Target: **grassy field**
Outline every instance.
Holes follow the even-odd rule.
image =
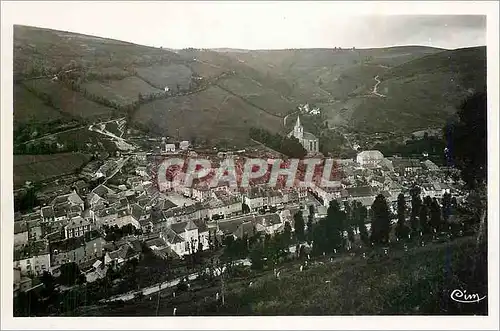
[[[91,156],[87,154],[77,153],[65,153],[63,154],[37,155],[14,155],[13,159],[14,179],[14,186],[24,185],[25,181],[39,182],[72,173],[81,167],[90,160]]]
[[[250,274],[242,279],[234,278],[227,283],[226,305],[222,306],[215,301],[215,293],[220,291],[219,281],[193,284],[191,292],[180,292],[173,298],[170,290],[163,291],[158,309],[160,316],[171,316],[173,307],[177,307],[177,315],[394,315],[460,315],[487,315],[487,299],[475,304],[466,305],[457,303],[450,299],[450,293],[455,289],[465,289],[469,292],[487,296],[487,286],[486,249],[482,246],[480,251],[476,251],[474,237],[460,239],[446,244],[431,245],[403,252],[393,253],[390,257],[350,258],[332,263],[325,259],[323,264],[316,263],[300,273],[298,263],[292,263],[281,268],[281,275],[279,280],[274,277],[271,271]],[[151,316],[156,314],[156,294],[150,302],[148,297],[129,303],[95,307],[91,310],[83,309],[80,314],[91,316]]]
[[[251,106],[240,99],[217,87],[211,87],[206,90],[192,95],[158,100],[140,107],[133,120],[143,124],[148,125],[164,135],[177,136],[177,129],[181,138],[193,140],[193,138],[214,141],[225,139],[239,144],[248,142],[248,129],[254,126],[261,127],[274,131],[281,129],[281,119],[270,115],[257,108]]]
[[[127,65],[142,64],[154,61],[182,61],[181,57],[172,52],[157,48],[149,47],[116,40],[61,31],[16,25],[14,29],[14,74],[35,70],[45,69],[57,71],[57,69],[66,65],[72,60],[83,66],[96,68],[116,66],[123,67]]]
[[[18,123],[37,122],[37,123],[60,119],[64,117],[60,112],[53,108],[48,106],[39,98],[20,84],[14,84],[13,88],[14,92],[13,99],[14,119],[14,123]]]
[[[102,82],[97,81],[87,82],[81,85],[90,93],[103,97],[108,100],[112,101],[124,106],[132,103],[138,100],[139,93],[144,95],[161,92],[161,90],[154,88],[139,78],[134,76],[132,77],[128,77],[121,80],[113,80]]]
[[[247,100],[258,107],[266,110],[266,111],[280,116],[284,116],[291,111],[295,109],[297,105],[292,103],[285,99],[275,91],[267,88],[257,81],[251,79],[232,76],[219,81],[218,85]]]
[[[136,68],[138,76],[142,78],[156,87],[163,87],[168,86],[172,90],[177,91],[177,84],[182,89],[188,89],[190,85],[191,80],[192,72],[190,68],[184,65],[171,64],[171,65],[164,66],[156,65],[148,67],[140,67]]]
[[[113,109],[99,104],[84,98],[82,94],[72,90],[60,83],[52,81],[49,79],[37,79],[33,80],[25,81],[22,83],[28,88],[43,94],[49,95],[55,108],[73,117],[88,119],[106,118],[112,115]]]

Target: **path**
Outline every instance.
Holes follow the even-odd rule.
[[[287,119],[290,115],[293,115],[297,113],[299,111],[295,111],[297,112],[294,112],[285,116],[283,119],[283,126],[286,127],[286,123]]]
[[[373,88],[372,93],[373,94],[380,97],[385,97],[387,96],[379,93],[378,94],[377,88],[378,90],[378,85],[382,82],[379,80],[379,76],[378,75],[374,77],[374,79],[377,83],[375,84]]]
[[[135,295],[142,292],[143,295],[150,295],[164,289],[173,287],[177,285],[186,277],[190,280],[195,280],[198,276],[198,272],[187,275],[179,277],[173,280],[167,281],[148,287],[142,289],[138,291],[135,291],[115,296],[105,300],[102,300],[102,302],[108,302],[121,300],[126,301],[133,299]],[[234,265],[247,265],[245,266],[251,265],[250,259],[243,259],[234,262]],[[224,272],[225,270],[225,265],[221,271]]]
[[[102,183],[103,185],[111,178],[116,175],[131,157],[131,156],[126,157],[128,158],[123,159],[123,158],[118,161],[118,164],[114,171],[109,175],[107,176],[105,181]]]
[[[90,125],[88,129],[89,131],[93,131],[104,135],[109,137],[113,139],[115,143],[120,150],[134,150],[135,148],[136,147],[130,144],[123,138],[119,137],[105,129],[105,123],[112,122],[110,121],[107,122],[104,122]]]
[[[85,126],[81,126],[77,127],[54,133],[44,135],[40,137],[36,138],[26,141],[19,143],[21,144],[25,144],[36,141],[42,139],[48,138],[54,136],[67,132],[78,130],[85,128]]]

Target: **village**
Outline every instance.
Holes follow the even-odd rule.
[[[418,186],[421,199],[428,197],[439,202],[448,193],[459,203],[466,197],[452,175],[453,169],[438,166],[424,157],[417,159],[384,156],[380,151],[372,150],[359,152],[356,158],[335,160],[334,186],[287,187],[281,186],[271,187],[261,180],[253,181],[249,187],[236,187],[223,183],[215,188],[200,180],[190,185],[157,185],[157,161],[168,156],[185,158],[202,156],[208,158],[215,169],[228,155],[237,161],[253,157],[268,158],[283,157],[263,149],[216,152],[207,153],[207,149],[197,150],[187,141],[167,144],[163,139],[161,154],[142,151],[112,155],[105,159],[93,160],[85,166],[71,183],[63,180],[55,188],[38,197],[41,204],[28,213],[16,213],[14,227],[14,294],[36,291],[44,286],[40,278],[48,274],[58,278],[67,264],[77,265],[79,283],[91,283],[106,277],[111,270],[120,270],[128,261],[141,259],[145,247],[159,260],[182,262],[200,252],[209,260],[215,247],[223,247],[229,241],[252,237],[257,234],[272,237],[287,231],[295,232],[296,220],[300,218],[309,220],[305,230],[327,216],[327,211],[332,201],[337,201],[342,209],[356,201],[369,211],[377,196],[382,195],[386,200],[392,215],[391,225],[396,222],[398,197],[403,194],[409,210],[411,203],[411,190]],[[299,244],[310,248],[311,240],[302,239]],[[364,221],[369,232],[371,220],[369,216]],[[295,245],[291,245],[288,251],[295,252]],[[312,146],[311,154],[317,151],[317,146]],[[168,177],[171,182],[175,176]]]

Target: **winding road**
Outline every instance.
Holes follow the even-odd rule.
[[[378,85],[382,82],[379,80],[379,76],[378,75],[374,77],[374,79],[377,83],[375,84],[373,88],[372,93],[373,94],[380,97],[385,97],[387,96],[379,93],[378,94],[377,88],[378,90]]]

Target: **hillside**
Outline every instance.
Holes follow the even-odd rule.
[[[348,257],[330,262],[327,257],[320,262],[313,262],[300,273],[299,260],[280,267],[280,279],[274,277],[272,270],[261,272],[253,272],[246,276],[228,280],[224,307],[214,300],[216,293],[220,291],[220,281],[203,281],[198,284],[192,284],[192,291],[179,293],[174,297],[169,289],[163,292],[159,301],[146,297],[138,299],[134,302],[105,306],[82,307],[71,316],[128,316],[132,314],[139,316],[171,316],[173,307],[177,307],[177,316],[243,316],[250,315],[263,316],[306,315],[313,316],[344,315],[486,315],[488,311],[487,299],[473,305],[458,304],[450,299],[450,293],[455,289],[466,289],[471,293],[487,294],[486,246],[480,246],[481,250],[477,250],[474,238],[459,238],[451,243],[409,249],[408,252],[394,253],[390,256],[375,256],[365,259],[361,257]],[[471,265],[482,266],[471,271]]]
[[[441,125],[464,96],[485,86],[485,48],[449,51],[428,47],[410,46],[373,49],[234,50],[230,49],[207,50],[187,49],[177,51],[143,46],[120,41],[66,32],[22,26],[14,26],[14,128],[32,125],[48,127],[54,122],[68,121],[93,122],[103,119],[128,117],[130,126],[136,125],[163,135],[178,135],[183,139],[197,138],[209,140],[223,140],[243,143],[248,140],[248,129],[253,126],[261,126],[274,132],[283,132],[282,119],[296,110],[298,105],[308,103],[321,109],[323,121],[333,128],[340,126],[370,133],[385,131],[409,132]],[[47,134],[39,129],[37,135]]]
[[[349,120],[351,126],[360,130],[375,131],[403,131],[408,132],[426,127],[442,127],[446,119],[455,113],[456,108],[463,99],[476,91],[486,90],[486,47],[476,47],[442,52],[417,59],[392,68],[379,75],[380,84],[376,90],[385,97],[376,96],[360,99],[360,103],[352,111]]]

